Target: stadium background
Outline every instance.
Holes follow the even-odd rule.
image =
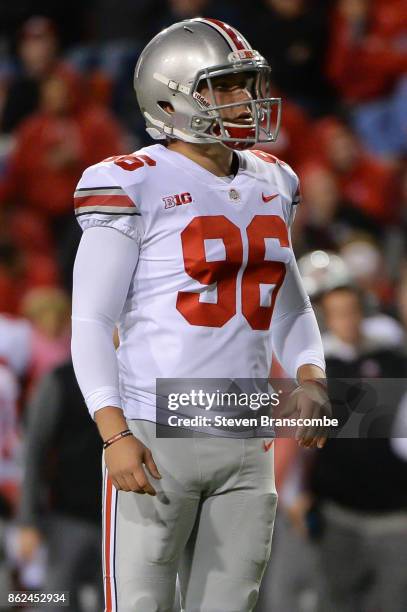
[[[275,93],[283,97],[283,120],[278,142],[266,149],[292,165],[301,178],[303,200],[296,217],[293,240],[298,259],[316,250],[338,254],[340,261],[320,253],[302,260],[311,294],[323,285],[328,294],[336,283],[356,286],[364,304],[363,322],[358,322],[358,304],[333,303],[321,305],[321,324],[331,338],[343,335],[342,344],[354,345],[359,375],[380,376],[395,362],[404,377],[407,324],[407,163],[407,10],[403,0],[267,0],[238,1],[184,0],[101,0],[52,3],[24,0],[0,4],[0,591],[41,587],[48,576],[47,555],[68,556],[63,531],[79,539],[84,530],[98,541],[98,512],[54,505],[56,478],[48,466],[62,464],[54,460],[65,441],[54,432],[41,441],[46,415],[62,409],[63,401],[54,403],[55,371],[60,385],[69,383],[71,372],[59,367],[69,359],[71,269],[80,234],[72,210],[72,192],[83,169],[107,156],[130,152],[149,142],[132,88],[133,69],[141,49],[157,31],[177,20],[202,15],[223,19],[237,27],[272,64]],[[318,534],[318,512],[313,512],[316,497],[330,495],[318,488],[310,495],[309,473],[315,470],[314,453],[302,454],[291,441],[278,440],[276,452],[280,504],[272,563],[266,576],[258,612],[331,612],[321,604],[321,594],[330,576],[321,571],[321,553],[328,552]],[[91,578],[75,573],[69,588],[80,593],[83,610],[99,610]],[[377,495],[393,499],[392,492],[403,488],[402,471],[392,470],[383,495],[381,479],[367,469],[363,487],[375,483]],[[348,560],[366,566],[366,553],[346,550],[340,535],[330,546],[331,556],[338,554],[337,574]],[[386,518],[396,511],[407,519],[407,500],[404,495],[381,507],[352,508],[357,512],[375,513]],[[78,482],[78,499],[88,489],[80,484],[82,467],[88,462],[85,445],[62,478]],[[380,599],[388,586],[374,570],[369,577],[376,591],[364,609],[389,612]],[[364,323],[363,334],[379,344],[384,353],[363,353],[351,329]],[[394,575],[407,556],[406,527],[398,535],[397,554],[387,560]],[[74,567],[94,565],[98,576],[99,559],[78,548]],[[350,476],[345,483],[351,496],[356,485]],[[87,494],[97,501],[97,481]],[[71,523],[57,523],[57,515]],[[53,520],[54,533],[46,531]]]

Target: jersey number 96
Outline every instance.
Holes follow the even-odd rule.
[[[200,293],[189,291],[178,291],[176,307],[188,322],[193,325],[213,327],[222,327],[237,313],[238,289],[238,274],[243,264],[243,243],[240,229],[223,215],[195,217],[181,233],[182,246],[185,270],[188,275],[203,285],[212,285],[216,282],[217,294],[217,303],[213,304],[199,301]],[[290,247],[287,229],[282,217],[274,215],[267,216],[256,215],[246,229],[248,245],[248,258],[246,266],[241,277],[241,309],[242,313],[253,330],[265,330],[269,329],[277,294],[284,280],[286,270],[284,262],[265,260],[266,250],[265,238],[278,239],[281,247]],[[225,259],[218,261],[207,261],[204,241],[210,239],[222,239],[225,250]],[[266,306],[261,305],[260,284],[273,285],[270,304]]]

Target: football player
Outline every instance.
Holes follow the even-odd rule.
[[[298,380],[294,409],[303,416],[319,415],[327,408],[324,400],[324,360],[319,331],[311,305],[301,283],[290,240],[290,228],[299,199],[298,178],[291,168],[270,155],[249,147],[276,140],[281,100],[270,96],[270,66],[239,32],[219,20],[198,18],[174,24],[157,35],[142,52],[135,69],[134,86],[149,135],[160,142],[126,156],[112,157],[85,170],[75,193],[75,212],[83,231],[74,269],[72,352],[77,377],[90,412],[104,441],[103,544],[106,611],[135,612],[171,612],[178,573],[183,610],[190,612],[247,612],[255,606],[264,569],[269,558],[277,497],[273,472],[273,448],[258,438],[194,437],[181,440],[155,437],[156,378],[268,378],[273,350],[290,376]],[[298,434],[300,444],[311,447],[324,445],[326,433],[304,427]],[[112,339],[115,323],[119,331],[120,345],[116,354]]]

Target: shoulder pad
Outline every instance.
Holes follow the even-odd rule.
[[[299,204],[300,200],[299,178],[290,165],[269,153],[261,150],[250,150],[249,152],[266,164],[274,164],[274,166],[279,172],[283,179],[289,183],[290,191],[292,195],[292,204]]]
[[[142,153],[133,153],[135,154],[111,157],[86,169],[81,178],[75,191],[74,198],[75,214],[82,229],[96,226],[113,227],[133,238],[139,239],[143,231],[143,224],[141,220],[141,214],[138,204],[140,200],[140,189],[149,169],[157,164],[151,157]]]
[[[144,154],[134,154],[111,157],[86,169],[81,177],[74,194],[76,216],[83,214],[97,211],[108,214],[139,214],[137,204],[140,186],[145,179],[149,167],[153,167],[157,164],[152,158]]]
[[[148,169],[156,166],[156,161],[146,154],[136,152],[131,154],[110,157],[88,168],[84,173],[83,178],[89,180],[91,177],[97,180],[98,174],[103,176],[103,172],[109,176],[116,184],[125,188],[142,183],[146,177]]]

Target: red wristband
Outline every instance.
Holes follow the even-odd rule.
[[[115,442],[129,435],[132,435],[132,432],[128,429],[126,429],[113,436],[107,440],[103,443],[103,449],[105,449]]]

